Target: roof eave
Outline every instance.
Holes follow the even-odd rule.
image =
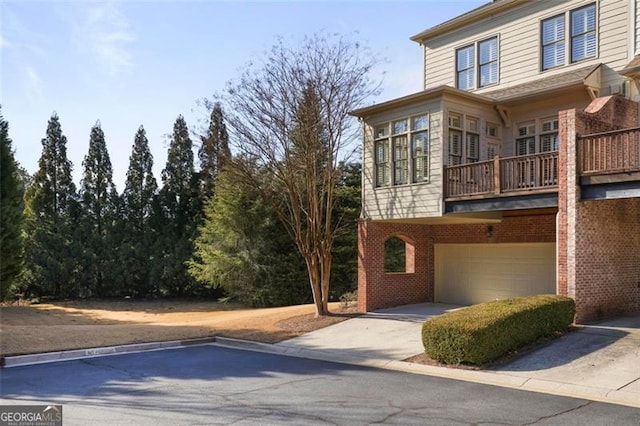
[[[514,7],[530,0],[499,0],[483,5],[466,13],[423,31],[411,37],[410,40],[422,44],[426,40],[458,28],[462,26],[470,24],[486,17],[491,16]]]
[[[365,118],[372,115],[384,112],[391,109],[409,105],[447,94],[465,98],[478,102],[490,104],[494,103],[493,100],[485,96],[457,89],[450,86],[443,85],[435,88],[426,90],[419,92],[366,107],[360,108],[349,112],[349,115],[360,118]]]

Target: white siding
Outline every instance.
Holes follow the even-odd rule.
[[[585,65],[603,63],[607,65],[602,75],[602,88],[622,83],[622,78],[616,72],[625,66],[631,58],[628,53],[629,33],[629,24],[631,3],[625,0],[598,0],[596,6],[599,24],[598,28],[599,46],[596,58],[542,72],[540,70],[540,21],[572,9],[593,3],[593,0],[568,0],[566,1],[534,1],[510,10],[504,13],[459,29],[453,32],[439,36],[427,41],[425,47],[425,87],[429,88],[444,85],[455,86],[455,49],[498,34],[500,42],[499,73],[499,85],[476,90],[478,93],[514,85],[568,71]]]
[[[365,134],[363,152],[363,216],[373,219],[409,219],[438,216],[442,215],[442,172],[441,133],[442,123],[441,102],[439,98],[428,102],[423,102],[410,107],[398,109],[390,113],[369,118],[364,129]],[[393,120],[429,112],[430,133],[429,144],[430,149],[429,162],[429,178],[428,182],[394,186],[375,187],[375,175],[373,130],[376,125]]]

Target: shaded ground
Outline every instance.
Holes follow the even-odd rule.
[[[209,301],[159,300],[147,301],[125,300],[87,300],[83,301],[71,301],[25,306],[0,306],[0,355],[14,355],[145,342],[188,339],[200,337],[223,336],[272,343],[294,337],[359,315],[354,308],[342,308],[339,303],[330,304],[331,316],[314,318],[314,305],[307,305],[262,309],[247,309],[239,305],[225,304]]]

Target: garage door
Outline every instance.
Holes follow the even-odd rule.
[[[435,244],[435,301],[440,303],[471,304],[526,295],[541,294],[555,294],[556,290],[556,259],[554,243],[529,243],[525,244]]]

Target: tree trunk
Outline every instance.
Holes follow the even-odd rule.
[[[328,307],[325,301],[323,291],[321,267],[322,265],[314,255],[309,255],[304,257],[307,266],[312,293],[313,298],[316,310],[315,316],[318,317],[323,316],[328,314]]]

